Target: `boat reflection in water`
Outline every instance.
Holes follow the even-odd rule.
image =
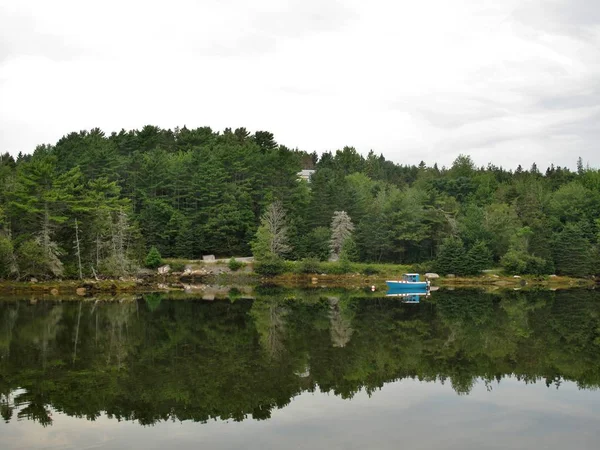
[[[397,297],[404,303],[419,303],[421,298],[425,298],[430,296],[430,290],[419,292],[412,292],[400,291],[389,289],[386,295],[388,297]]]

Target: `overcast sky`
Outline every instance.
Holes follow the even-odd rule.
[[[67,132],[99,127],[108,132],[151,124],[166,128],[209,126],[215,130],[245,126],[249,131],[269,130],[286,146],[319,152],[352,146],[365,155],[371,149],[398,163],[450,164],[459,153],[470,154],[478,165],[490,162],[510,168],[535,162],[543,168],[551,163],[573,167],[579,155],[592,166],[600,167],[600,1],[594,0],[369,0],[253,0],[88,1],[74,0],[0,0],[0,152],[31,152],[39,143],[54,143]]]

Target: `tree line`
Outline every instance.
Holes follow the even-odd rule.
[[[408,263],[445,273],[468,274],[498,264],[511,273],[586,275],[598,273],[598,240],[600,228],[600,172],[578,161],[577,170],[552,166],[542,173],[534,163],[530,169],[507,170],[494,164],[477,168],[469,156],[461,155],[449,166],[396,164],[371,151],[366,157],[349,147],[319,155],[277,144],[272,133],[261,131],[250,133],[244,128],[216,132],[208,128],[166,130],[149,125],[139,130],[121,131],[107,135],[99,129],[70,133],[52,145],[39,145],[32,154],[0,156],[0,278],[116,276],[132,273],[153,246],[164,257],[197,258],[205,254],[247,256],[257,252],[270,261],[272,256],[294,260],[342,258],[366,262]],[[273,234],[267,215],[276,206],[283,215],[276,253],[270,254]],[[299,180],[298,173],[303,169],[315,170],[309,181]]]

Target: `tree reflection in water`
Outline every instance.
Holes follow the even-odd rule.
[[[512,376],[526,383],[541,382],[559,387],[563,380],[575,381],[582,389],[600,387],[600,295],[590,291],[484,293],[470,290],[442,291],[416,305],[406,305],[392,298],[365,297],[361,292],[261,290],[255,300],[240,298],[208,302],[197,299],[175,300],[155,294],[136,299],[79,302],[3,300],[0,304],[0,412],[5,422],[25,417],[46,426],[52,423],[52,409],[91,420],[104,413],[111,417],[149,424],[168,419],[204,421],[214,418],[241,420],[251,416],[257,419],[269,419],[272,409],[286,406],[295,395],[318,388],[348,399],[361,389],[372,392],[388,382],[408,377],[428,381],[449,382],[458,394],[468,394],[479,379],[490,389],[504,377]]]

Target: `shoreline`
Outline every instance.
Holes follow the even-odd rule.
[[[52,296],[73,295],[83,297],[95,294],[137,294],[159,292],[180,291],[193,293],[195,286],[210,285],[242,285],[246,286],[271,285],[296,288],[307,287],[352,288],[369,288],[374,286],[377,291],[387,290],[385,282],[389,277],[383,275],[343,274],[305,274],[287,273],[272,277],[262,277],[252,272],[231,272],[218,274],[209,274],[198,276],[158,275],[151,277],[138,278],[95,280],[58,280],[33,282],[27,281],[10,281],[0,282],[0,295],[15,295],[48,294]],[[550,290],[589,287],[594,287],[596,283],[595,279],[554,276],[550,277],[541,277],[529,276],[515,277],[492,275],[483,275],[475,277],[442,277],[432,280],[432,288],[467,288],[502,289],[546,289]]]

